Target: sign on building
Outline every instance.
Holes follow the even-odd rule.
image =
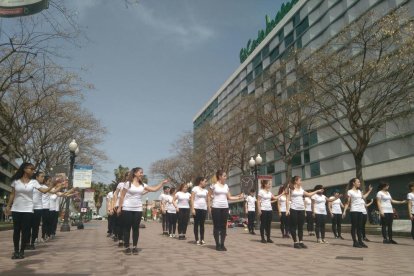
[[[40,12],[45,9],[49,7],[49,0],[0,0],[0,17],[13,17],[26,16],[34,14]]]
[[[89,188],[91,187],[93,166],[89,165],[76,165],[74,166],[73,183],[73,187],[84,188]]]

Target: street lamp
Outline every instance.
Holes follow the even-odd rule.
[[[258,179],[258,168],[261,164],[263,160],[259,153],[254,160],[253,156],[249,161],[249,165],[254,175],[254,177],[256,200],[258,199],[259,184]],[[260,229],[260,225],[259,210],[257,210],[261,207],[257,205],[256,216],[256,229]]]
[[[70,159],[70,165],[69,180],[68,189],[71,189],[73,186],[73,173],[75,161],[76,154],[79,152],[78,144],[76,142],[74,138],[70,144],[69,143]],[[66,232],[70,231],[69,218],[70,199],[68,196],[66,199],[65,214],[63,223],[61,227],[61,232]]]
[[[146,199],[146,204],[145,213],[144,220],[147,221],[148,213],[148,200],[149,200],[147,196]]]

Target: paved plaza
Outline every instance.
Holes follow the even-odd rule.
[[[304,237],[309,249],[293,249],[291,239],[282,239],[279,229],[272,229],[272,238],[275,244],[263,244],[259,242],[259,235],[252,236],[242,228],[229,229],[226,242],[227,252],[216,252],[210,224],[206,226],[206,246],[198,246],[194,244],[191,224],[185,241],[162,236],[160,223],[147,221],[145,229],[140,230],[139,255],[125,255],[112,240],[106,237],[106,221],[93,221],[85,224],[85,230],[78,230],[73,227],[70,232],[63,233],[59,232],[55,240],[39,245],[35,251],[27,251],[25,260],[11,260],[12,247],[12,231],[0,231],[0,275],[158,275],[319,275],[345,274],[350,275],[414,275],[414,240],[406,237],[395,237],[399,245],[384,245],[380,236],[371,235],[368,249],[353,248],[349,233],[345,233],[345,241],[328,238],[329,244],[317,244],[314,237]],[[331,233],[326,234],[331,237]]]

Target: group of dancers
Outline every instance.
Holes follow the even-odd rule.
[[[300,176],[294,176],[289,183],[280,189],[278,195],[271,194],[271,181],[262,180],[257,199],[253,188],[246,198],[243,193],[235,196],[231,195],[227,183],[227,174],[221,170],[216,171],[217,182],[207,187],[207,178],[197,176],[190,194],[188,184],[182,184],[177,188],[167,186],[168,180],[161,181],[158,185],[151,187],[141,182],[143,172],[141,168],[135,168],[125,176],[125,182],[119,183],[114,192],[108,194],[108,203],[109,223],[108,236],[119,242],[119,246],[125,247],[125,254],[138,254],[137,246],[139,235],[139,226],[142,214],[142,195],[148,192],[153,192],[163,188],[163,192],[160,197],[162,216],[162,234],[171,238],[176,237],[176,225],[178,221],[178,239],[185,241],[190,214],[194,219],[194,237],[196,245],[205,245],[205,232],[204,225],[207,213],[211,213],[213,224],[213,234],[217,251],[227,251],[225,244],[227,233],[227,222],[229,211],[229,201],[238,200],[245,198],[245,210],[248,217],[248,231],[254,235],[254,223],[257,211],[260,218],[260,234],[262,243],[273,243],[271,237],[272,203],[277,202],[278,210],[281,224],[282,238],[293,238],[293,247],[297,249],[306,249],[303,238],[303,227],[306,219],[308,226],[308,234],[316,236],[317,243],[327,243],[325,229],[328,213],[332,219],[332,231],[335,238],[344,239],[341,230],[342,219],[347,215],[348,209],[351,221],[351,232],[353,247],[360,248],[368,247],[364,242],[369,241],[365,234],[365,225],[367,218],[367,207],[374,202],[365,203],[372,190],[371,185],[365,193],[361,190],[361,182],[356,177],[350,180],[346,196],[342,196],[336,189],[330,198],[324,195],[324,186],[316,185],[312,191],[304,191]],[[384,240],[384,244],[397,244],[392,235],[393,210],[392,204],[408,204],[408,209],[413,226],[411,234],[414,240],[414,183],[409,183],[409,192],[406,200],[394,200],[389,193],[389,184],[383,182],[379,184],[376,200],[381,217],[382,233]],[[131,228],[133,237],[132,250],[130,246],[130,236]],[[341,198],[345,198],[344,204]]]
[[[12,181],[11,185],[12,189],[6,208],[5,212],[7,216],[12,215],[13,223],[13,236],[14,250],[11,259],[23,259],[25,250],[35,250],[35,244],[48,241],[55,238],[60,208],[61,198],[70,197],[78,193],[76,189],[67,190],[67,180],[61,177],[51,177],[40,171],[35,172],[35,166],[30,163],[23,163],[12,177]],[[41,237],[39,240],[39,234],[40,224],[42,224],[42,229]],[[61,190],[66,189],[66,191]]]

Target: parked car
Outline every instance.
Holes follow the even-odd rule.
[[[103,219],[102,216],[101,216],[98,214],[94,213],[92,216],[92,219],[95,220],[102,220]]]

